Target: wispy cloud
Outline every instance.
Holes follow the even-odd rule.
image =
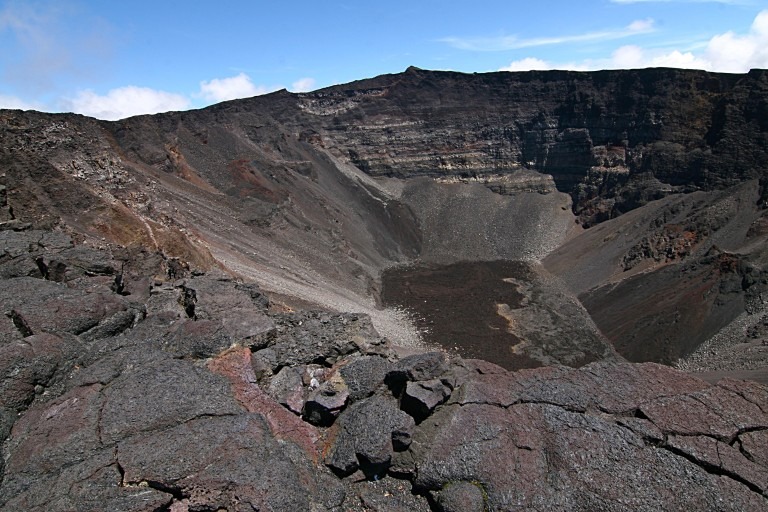
[[[9,1],[0,7],[0,36],[7,37],[15,43],[13,52],[0,52],[0,79],[36,92],[55,90],[65,79],[73,77],[78,78],[103,74],[107,67],[106,62],[111,46],[110,26],[100,18],[84,16],[67,2],[40,1],[34,2]]]
[[[516,71],[550,69],[592,70],[597,69],[622,69],[656,67],[668,67],[702,69],[713,71],[741,73],[753,68],[768,68],[768,10],[764,10],[757,15],[747,33],[739,34],[730,31],[715,36],[699,48],[693,50],[672,48],[656,49],[643,48],[636,45],[626,45],[618,48],[605,58],[563,63],[545,61],[534,57],[516,60],[498,70],[503,71]]]
[[[650,19],[637,20],[622,28],[590,32],[580,34],[534,38],[520,38],[514,35],[510,36],[465,38],[455,37],[448,37],[437,40],[459,49],[475,51],[502,51],[544,46],[612,40],[624,38],[654,31],[654,20]]]
[[[754,0],[610,0],[611,3],[620,4],[652,3],[715,3],[731,5],[754,5]]]

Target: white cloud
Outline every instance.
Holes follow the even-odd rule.
[[[235,76],[226,78],[216,78],[209,81],[204,81],[200,83],[200,92],[199,96],[208,101],[215,102],[220,102],[234,99],[250,97],[265,94],[279,89],[279,87],[258,86],[254,84],[249,76],[243,72]]]
[[[532,57],[521,59],[501,68],[502,71],[520,71],[530,69],[562,69],[583,70],[606,69],[622,69],[656,67],[667,67],[699,69],[721,72],[743,73],[753,68],[768,68],[768,9],[757,14],[747,34],[737,34],[730,31],[713,37],[697,51],[686,51],[674,48],[660,49],[645,49],[635,45],[627,45],[619,47],[611,55],[601,59],[588,60],[575,63],[551,63]],[[644,29],[641,22],[636,28]]]
[[[614,29],[571,35],[522,39],[516,36],[512,36],[468,38],[449,37],[438,40],[459,49],[477,51],[501,51],[542,46],[601,41],[619,39],[654,31],[654,20],[649,18],[635,21],[620,29]]]
[[[25,110],[40,109],[41,107],[25,101],[19,98],[14,96],[4,95],[0,94],[0,109],[14,109]]]
[[[80,91],[74,99],[67,100],[70,111],[105,120],[115,120],[137,115],[183,110],[190,108],[192,102],[186,97],[181,95],[144,87],[126,86],[110,90],[106,95],[99,95],[90,90]]]
[[[730,32],[713,37],[708,43],[703,57],[708,61],[709,65],[707,69],[714,69],[727,72],[743,72],[753,68],[768,68],[768,10],[764,10],[757,15],[748,34],[740,35]]]
[[[199,92],[187,95],[180,94],[143,87],[131,86],[114,88],[102,96],[91,90],[82,90],[72,99],[63,100],[63,106],[69,111],[106,120],[116,120],[136,115],[185,110],[193,107],[193,99],[201,99],[208,103],[212,103],[265,94],[280,89],[280,85],[270,87],[254,84],[247,74],[241,73],[233,77],[219,78],[201,82]],[[8,104],[7,108],[34,108],[14,97],[0,95],[0,108]],[[302,78],[293,83],[292,87],[296,92],[310,90],[316,82],[311,78]]]
[[[294,81],[290,89],[294,92],[307,92],[312,90],[315,86],[315,79],[307,77]]]
[[[613,53],[608,61],[602,63],[604,68],[619,69],[632,69],[652,67],[666,67],[696,69],[706,69],[710,66],[708,61],[695,55],[691,52],[682,52],[678,50],[656,52],[654,51],[648,51],[633,45],[629,45],[618,48]]]
[[[613,65],[609,67],[629,69],[642,67],[644,63],[643,49],[638,46],[632,45],[627,45],[619,48],[613,52],[611,59]]]
[[[523,59],[511,62],[508,66],[500,68],[499,71],[518,71],[541,70],[545,70],[552,69],[552,65],[542,59],[528,57]]]
[[[690,52],[682,52],[678,50],[674,50],[670,52],[654,56],[650,56],[649,62],[644,67],[669,67],[691,69],[713,69],[708,61],[697,56]],[[717,71],[725,71],[721,69]]]

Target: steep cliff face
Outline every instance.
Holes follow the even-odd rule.
[[[347,151],[352,162],[371,175],[407,177],[419,175],[493,179],[525,168],[551,174],[560,190],[573,195],[575,212],[586,225],[604,220],[671,193],[726,187],[763,174],[768,133],[768,73],[759,69],[742,76],[667,69],[586,73],[566,72],[493,73],[478,75],[430,72],[412,68],[404,73],[303,95],[298,104],[305,112],[325,118],[324,127],[331,142]]]

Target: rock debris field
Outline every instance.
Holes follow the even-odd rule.
[[[318,311],[278,311],[256,285],[241,283],[223,274],[195,272],[151,253],[89,248],[51,231],[2,231],[0,235],[8,251],[0,267],[4,342],[0,356],[2,376],[4,456],[1,496],[4,510],[518,510],[684,510],[762,510],[768,488],[768,390],[759,384],[725,379],[714,385],[655,363],[594,362],[578,369],[556,366],[511,372],[492,363],[429,351],[400,358],[388,341],[379,336],[366,316]]]

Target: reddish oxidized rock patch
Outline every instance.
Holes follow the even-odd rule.
[[[233,395],[246,410],[263,415],[270,427],[275,438],[293,442],[304,450],[311,460],[317,461],[320,456],[322,449],[320,432],[313,426],[303,421],[289,410],[279,404],[259,387],[251,363],[251,351],[246,348],[237,347],[225,352],[208,363],[208,367],[214,372],[227,378],[232,386]]]

